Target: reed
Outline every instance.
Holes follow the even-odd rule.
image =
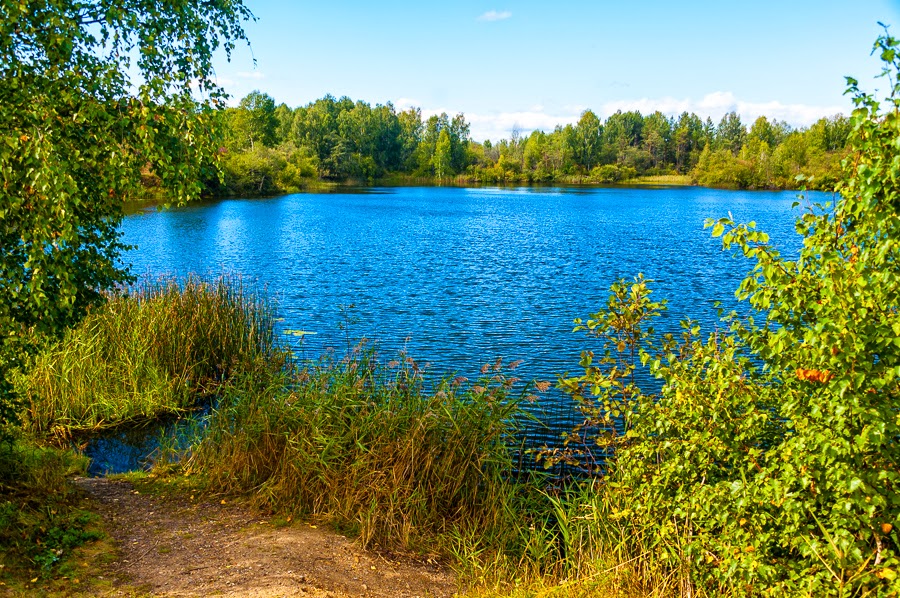
[[[628,493],[616,486],[615,477],[562,484],[558,476],[523,472],[521,436],[527,416],[519,400],[546,389],[547,383],[521,385],[501,361],[484,366],[482,379],[471,382],[462,378],[428,381],[414,360],[405,355],[385,364],[362,342],[342,359],[327,357],[313,364],[294,365],[275,341],[272,305],[230,278],[207,283],[192,277],[180,285],[172,280],[151,281],[116,295],[38,357],[18,384],[29,400],[25,423],[34,432],[61,436],[187,409],[200,397],[213,393],[219,400],[206,426],[197,428],[192,447],[170,449],[177,466],[163,454],[158,463],[168,471],[181,471],[207,491],[245,496],[260,507],[327,523],[358,538],[362,544],[422,551],[445,557],[474,596],[698,596],[687,570],[665,570],[660,553],[679,550],[679,534],[659,535],[659,522],[639,522],[630,509]]]
[[[664,174],[660,175],[647,175],[635,177],[622,182],[629,186],[690,186],[695,184],[691,175],[671,174]]]
[[[628,493],[619,486],[613,473],[607,477],[572,482],[565,487],[545,486],[543,490],[515,506],[516,512],[506,519],[509,529],[517,534],[516,542],[505,544],[503,553],[491,552],[488,545],[490,538],[478,533],[458,538],[450,551],[462,579],[471,586],[464,594],[472,598],[486,598],[514,596],[545,597],[701,598],[709,596],[692,582],[689,559],[682,558],[680,567],[673,569],[665,564],[672,560],[659,558],[667,550],[679,555],[690,530],[671,530],[667,535],[658,532],[667,522],[637,520],[632,510],[633,503]],[[727,590],[720,589],[714,596],[728,596]]]
[[[39,354],[17,381],[18,392],[26,399],[25,427],[38,435],[65,435],[84,430],[93,430],[188,409],[201,397],[216,392],[222,383],[256,359],[278,360],[280,352],[275,342],[273,308],[267,300],[247,290],[239,279],[223,278],[210,282],[192,276],[181,284],[169,278],[146,282],[113,295],[58,341]]]
[[[427,385],[413,359],[405,358],[383,366],[374,357],[374,352],[358,348],[341,362],[328,359],[290,374],[241,376],[229,385],[209,425],[185,465],[188,474],[201,474],[211,490],[251,494],[260,505],[328,522],[359,537],[363,544],[410,547],[460,529],[498,530],[508,523],[502,505],[510,504],[516,492],[509,446],[520,414],[517,399],[510,397],[511,380],[498,367],[484,380],[470,386],[458,378]]]

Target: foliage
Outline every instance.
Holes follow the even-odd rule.
[[[295,192],[306,187],[317,180],[317,159],[305,148],[298,149],[290,144],[274,148],[259,145],[252,149],[236,152],[227,152],[222,156],[223,182],[215,187],[218,192],[230,195],[251,195],[258,196],[284,192]]]
[[[74,549],[83,544],[100,538],[101,534],[93,528],[95,517],[81,508],[77,493],[67,479],[70,474],[83,472],[86,460],[70,451],[34,448],[17,443],[0,447],[0,547],[0,572],[25,580],[35,577],[47,578],[61,572]]]
[[[398,112],[390,103],[373,107],[364,102],[328,96],[294,110],[259,92],[252,92],[237,107],[223,112],[226,134],[225,186],[211,185],[211,192],[223,194],[263,194],[294,191],[317,178],[364,181],[389,180],[457,181],[471,183],[619,183],[639,177],[662,177],[691,174],[702,185],[740,188],[797,188],[797,174],[806,174],[806,186],[832,190],[838,178],[841,157],[845,155],[847,119],[840,115],[819,121],[807,130],[793,130],[785,123],[760,117],[748,131],[736,113],[727,114],[717,127],[708,118],[705,123],[695,114],[683,113],[676,119],[657,112],[644,116],[635,111],[614,113],[604,121],[587,109],[575,125],[560,126],[550,132],[535,131],[525,136],[513,129],[509,139],[479,143],[469,138],[469,125],[463,116],[434,115],[423,121],[419,108]],[[304,156],[303,178],[277,176],[296,152]],[[264,129],[272,134],[262,135],[251,132]]]
[[[7,375],[43,335],[54,336],[80,319],[89,307],[101,301],[101,292],[128,278],[127,272],[117,261],[123,249],[118,230],[122,198],[139,190],[142,168],[149,166],[178,202],[194,197],[201,191],[199,180],[214,171],[211,159],[218,147],[211,114],[223,95],[212,79],[212,54],[222,45],[229,54],[234,40],[243,38],[241,22],[251,15],[238,0],[215,0],[201,4],[170,1],[35,0],[0,4],[0,188],[0,425],[13,419],[14,409]]]
[[[234,112],[234,122],[230,132],[235,136],[236,147],[240,148],[248,146],[252,149],[255,147],[255,143],[270,147],[274,144],[278,122],[276,118],[276,108],[274,100],[271,96],[254,90],[240,101],[239,109]]]
[[[754,313],[744,322],[732,316],[729,327],[702,338],[699,327],[686,322],[683,337],[655,339],[643,323],[657,312],[644,282],[615,286],[608,307],[584,325],[605,340],[606,356],[596,365],[590,352],[583,355],[584,374],[562,382],[583,409],[588,440],[604,448],[611,442],[616,453],[606,461],[613,471],[607,487],[625,507],[620,514],[638,537],[650,531],[656,539],[645,556],[680,572],[689,591],[740,596],[895,596],[900,589],[897,526],[900,513],[900,421],[897,410],[900,375],[900,327],[898,323],[900,235],[897,141],[900,137],[900,42],[887,34],[875,43],[892,90],[883,104],[861,91],[851,78],[848,91],[854,99],[849,155],[835,206],[809,206],[796,225],[805,242],[796,259],[785,259],[753,225],[737,225],[728,219],[707,223],[724,244],[756,262],[737,292]],[[642,365],[662,381],[658,392],[630,383],[630,375]],[[573,451],[552,457],[574,459],[586,451]]]
[[[110,296],[104,304],[91,312],[76,326],[33,358],[27,371],[16,379],[17,389],[26,400],[25,426],[31,433],[67,437],[75,432],[113,426],[140,418],[150,419],[192,407],[201,396],[212,393],[237,372],[248,368],[256,359],[278,362],[280,353],[275,345],[273,308],[268,302],[245,290],[239,281],[221,278],[211,284],[191,277],[181,285],[172,280],[148,281],[133,289]]]

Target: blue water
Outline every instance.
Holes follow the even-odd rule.
[[[716,324],[716,301],[728,310],[738,306],[733,293],[752,263],[727,253],[703,226],[704,219],[732,215],[738,221],[755,221],[785,254],[796,253],[801,241],[794,231],[796,193],[723,191],[699,188],[518,188],[374,188],[361,193],[296,194],[276,198],[225,200],[163,211],[148,211],[126,217],[122,226],[125,241],[139,248],[126,256],[136,275],[239,274],[276,299],[283,328],[316,332],[302,338],[286,337],[304,357],[313,358],[332,348],[339,354],[347,350],[339,306],[352,304],[350,336],[377,339],[380,353],[388,360],[403,348],[434,374],[458,374],[477,379],[481,365],[497,358],[525,360],[516,374],[525,379],[555,380],[560,373],[577,371],[580,351],[596,347],[591,338],[572,333],[573,319],[596,311],[604,304],[610,283],[642,273],[653,281],[654,298],[668,300],[670,308],[658,327],[677,330],[680,319],[697,319],[710,331]],[[547,401],[561,403],[565,398],[551,392]],[[813,200],[826,201],[832,197],[820,195]]]

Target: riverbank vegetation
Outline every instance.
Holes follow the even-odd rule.
[[[519,381],[502,361],[485,364],[483,380],[427,380],[409,355],[381,364],[363,347],[313,363],[296,362],[276,343],[272,306],[233,284],[187,281],[122,291],[130,275],[118,266],[120,198],[135,187],[148,157],[183,198],[193,197],[213,149],[192,147],[190,136],[210,125],[210,106],[193,103],[192,85],[211,90],[209,37],[242,38],[240,3],[209,17],[185,6],[171,44],[138,44],[148,76],[147,103],[106,100],[130,97],[117,51],[106,65],[104,51],[126,50],[133,21],[117,12],[84,16],[78,8],[49,41],[40,14],[12,6],[18,18],[0,20],[8,61],[0,63],[6,84],[0,90],[2,243],[0,287],[0,534],[4,576],[60,576],[77,546],[95,538],[89,514],[81,512],[65,476],[84,467],[72,453],[36,448],[85,430],[184,409],[211,393],[218,403],[191,443],[160,461],[159,472],[196,492],[227,494],[261,507],[330,523],[370,544],[439,553],[474,595],[765,596],[896,596],[900,590],[900,426],[899,219],[900,41],[886,34],[875,43],[892,89],[882,103],[848,80],[855,111],[849,121],[834,118],[800,133],[760,120],[746,134],[735,114],[715,126],[625,112],[602,122],[587,111],[576,127],[490,144],[472,144],[464,118],[434,117],[328,98],[293,112],[259,93],[225,115],[235,147],[224,150],[227,188],[229,160],[285,157],[272,181],[381,176],[397,165],[411,176],[523,176],[624,177],[633,171],[663,176],[690,172],[734,184],[794,177],[794,166],[831,168],[844,151],[835,205],[810,205],[796,223],[805,243],[795,259],[783,259],[760,230],[725,219],[708,224],[724,246],[753,263],[738,291],[752,316],[729,316],[712,332],[686,321],[681,337],[656,335],[651,324],[666,306],[652,297],[650,281],[618,282],[601,310],[576,324],[591,336],[577,376],[558,381],[583,419],[562,448],[531,452],[534,466],[569,463],[571,475],[555,476],[523,466],[517,434],[525,413],[519,406],[547,384]],[[82,151],[86,126],[100,139],[112,134],[135,153],[107,154],[105,142]],[[95,18],[127,34],[97,42],[84,23]],[[109,74],[106,89],[78,92],[82,72]],[[57,48],[67,34],[92,51]],[[710,131],[696,146],[677,131]],[[639,370],[658,379],[653,390],[639,385]],[[794,155],[792,139],[818,149]],[[137,16],[155,20],[162,9],[155,5]],[[185,95],[159,97],[173,85]],[[147,124],[161,137],[147,141]],[[182,42],[202,38],[199,50]]]
[[[840,160],[846,156],[850,121],[841,115],[821,119],[808,128],[795,129],[783,122],[761,117],[748,126],[732,111],[717,123],[686,112],[674,119],[661,113],[615,112],[604,121],[587,109],[576,124],[525,134],[512,130],[509,139],[472,141],[464,114],[423,117],[419,109],[398,110],[390,104],[372,106],[366,102],[329,96],[293,109],[256,90],[222,114],[225,136],[222,159],[224,179],[208,181],[207,192],[222,195],[270,194],[292,192],[314,186],[320,181],[354,181],[370,184],[437,184],[607,184],[651,180],[741,189],[832,188],[840,175]]]
[[[170,2],[133,2],[126,6],[66,1],[4,4],[0,10],[0,142],[0,441],[17,421],[20,403],[9,377],[47,342],[57,338],[104,300],[104,292],[132,279],[119,259],[126,249],[119,230],[124,199],[136,195],[151,172],[176,204],[198,197],[202,179],[216,171],[214,158],[217,147],[215,113],[225,94],[215,82],[211,58],[220,48],[228,57],[236,41],[245,40],[242,23],[253,15],[239,1],[201,5]]]
[[[75,557],[83,546],[101,541],[103,537],[96,515],[86,509],[81,496],[71,482],[71,475],[84,473],[88,460],[74,451],[34,445],[30,442],[0,443],[0,591],[21,595],[40,587],[64,587],[88,572],[78,568]]]
[[[190,445],[176,448],[177,459],[163,458],[157,474],[177,477],[190,491],[235,497],[267,510],[330,524],[373,545],[441,553],[473,595],[776,596],[893,596],[898,592],[900,492],[900,428],[896,408],[900,378],[897,312],[900,290],[894,267],[900,258],[895,149],[900,133],[900,87],[882,104],[850,83],[855,102],[851,150],[833,207],[809,205],[796,224],[805,241],[796,259],[784,260],[755,227],[724,220],[708,223],[713,235],[754,265],[738,290],[752,317],[729,316],[712,332],[686,321],[681,336],[655,334],[652,324],[666,306],[652,297],[650,281],[616,282],[604,307],[575,325],[591,336],[581,360],[582,373],[558,382],[582,417],[563,448],[533,451],[534,466],[568,463],[570,475],[560,477],[522,466],[516,441],[522,402],[546,385],[520,382],[502,361],[485,364],[483,380],[428,380],[408,355],[382,364],[362,345],[314,363],[293,362],[277,350],[263,351],[244,341],[235,352],[239,366],[216,388],[219,402]],[[238,338],[272,338],[273,318],[240,318]],[[900,73],[900,41],[884,36],[876,46],[893,73]],[[225,348],[184,354],[187,363],[224,364]],[[226,314],[211,321],[228,322],[234,313],[254,313],[256,300],[241,299],[244,309],[213,301]],[[191,303],[172,298],[190,292],[187,286],[169,290],[170,319]],[[110,300],[90,322],[111,322],[101,312],[135,314]],[[121,299],[151,312],[154,304],[135,293]],[[652,389],[640,386],[638,371],[650,372],[659,382]],[[170,345],[144,333],[134,343]],[[133,401],[149,401],[152,394],[134,393]],[[230,346],[201,336],[211,348]],[[22,394],[39,402],[41,394],[23,389]],[[74,334],[63,337],[62,344],[77,342]],[[47,356],[67,354],[50,346]]]
[[[582,355],[583,374],[559,382],[583,417],[565,448],[538,453],[543,463],[569,462],[583,473],[573,478],[519,482],[509,475],[498,478],[528,500],[506,502],[493,494],[493,520],[502,522],[500,535],[449,528],[450,552],[468,579],[494,583],[502,593],[519,584],[588,592],[614,578],[620,591],[681,596],[889,596],[897,594],[900,547],[896,528],[900,511],[900,423],[895,406],[900,388],[897,311],[900,289],[894,266],[900,259],[896,143],[900,135],[900,85],[882,104],[848,81],[854,102],[849,149],[834,206],[809,205],[796,224],[805,241],[797,259],[783,259],[763,231],[725,219],[707,223],[726,248],[753,261],[753,268],[738,290],[752,317],[728,316],[715,332],[686,321],[681,337],[655,335],[651,324],[666,306],[651,299],[650,282],[616,283],[605,308],[576,324],[600,342]],[[307,443],[316,430],[294,437],[290,426],[273,434],[271,426],[290,417],[258,420],[266,434],[250,440],[241,431],[248,423],[231,415],[234,443],[226,436],[224,463],[243,462],[236,454],[254,455],[259,448],[278,456],[272,463],[296,463],[303,450],[284,457],[283,447]],[[381,502],[374,487],[390,487],[393,469],[363,457],[380,444],[364,436],[360,454],[337,468],[343,472],[359,459],[366,463],[366,477],[385,480],[371,488],[357,481],[351,486],[369,495],[350,504],[380,504],[387,513],[415,509],[416,502]],[[900,72],[900,41],[886,35],[875,44],[889,78]],[[253,478],[246,484],[274,498],[284,486],[267,468],[262,479]],[[636,383],[638,370],[648,371],[662,384],[655,392]],[[335,428],[310,455],[328,454],[328,440],[347,437]],[[405,538],[392,525],[382,540]],[[350,376],[351,387],[367,388],[368,380]],[[302,403],[303,399],[267,400],[267,405]],[[303,490],[292,486],[287,495],[302,496]],[[435,540],[444,547],[448,536],[438,533]],[[352,430],[356,416],[342,424]],[[351,519],[365,521],[357,510]]]
[[[15,379],[15,391],[25,402],[23,424],[28,432],[43,436],[67,436],[182,412],[196,406],[197,401],[212,396],[236,373],[245,371],[258,359],[277,364],[280,354],[274,339],[274,310],[266,300],[245,289],[239,280],[220,279],[209,282],[190,277],[181,284],[166,279],[146,281],[126,291],[111,294],[101,307],[91,310],[78,325],[68,330],[62,338],[47,345],[30,363],[25,373]]]

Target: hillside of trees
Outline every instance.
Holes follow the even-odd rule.
[[[649,176],[677,175],[703,186],[749,189],[832,188],[838,178],[850,128],[849,120],[842,115],[821,119],[808,128],[796,129],[784,122],[760,117],[748,128],[734,111],[725,115],[718,124],[685,111],[676,119],[657,112],[645,116],[636,111],[616,112],[603,121],[591,110],[586,110],[575,125],[558,126],[551,132],[536,131],[526,135],[514,130],[507,140],[477,142],[470,138],[469,126],[463,114],[424,117],[418,107],[399,111],[391,103],[374,105],[328,95],[307,105],[293,109],[256,90],[241,100],[239,105],[221,112],[225,143],[221,150],[225,182],[208,181],[207,192],[218,195],[288,193],[325,181],[355,181],[363,183],[454,182],[475,184],[548,183],[585,184],[618,183]]]

